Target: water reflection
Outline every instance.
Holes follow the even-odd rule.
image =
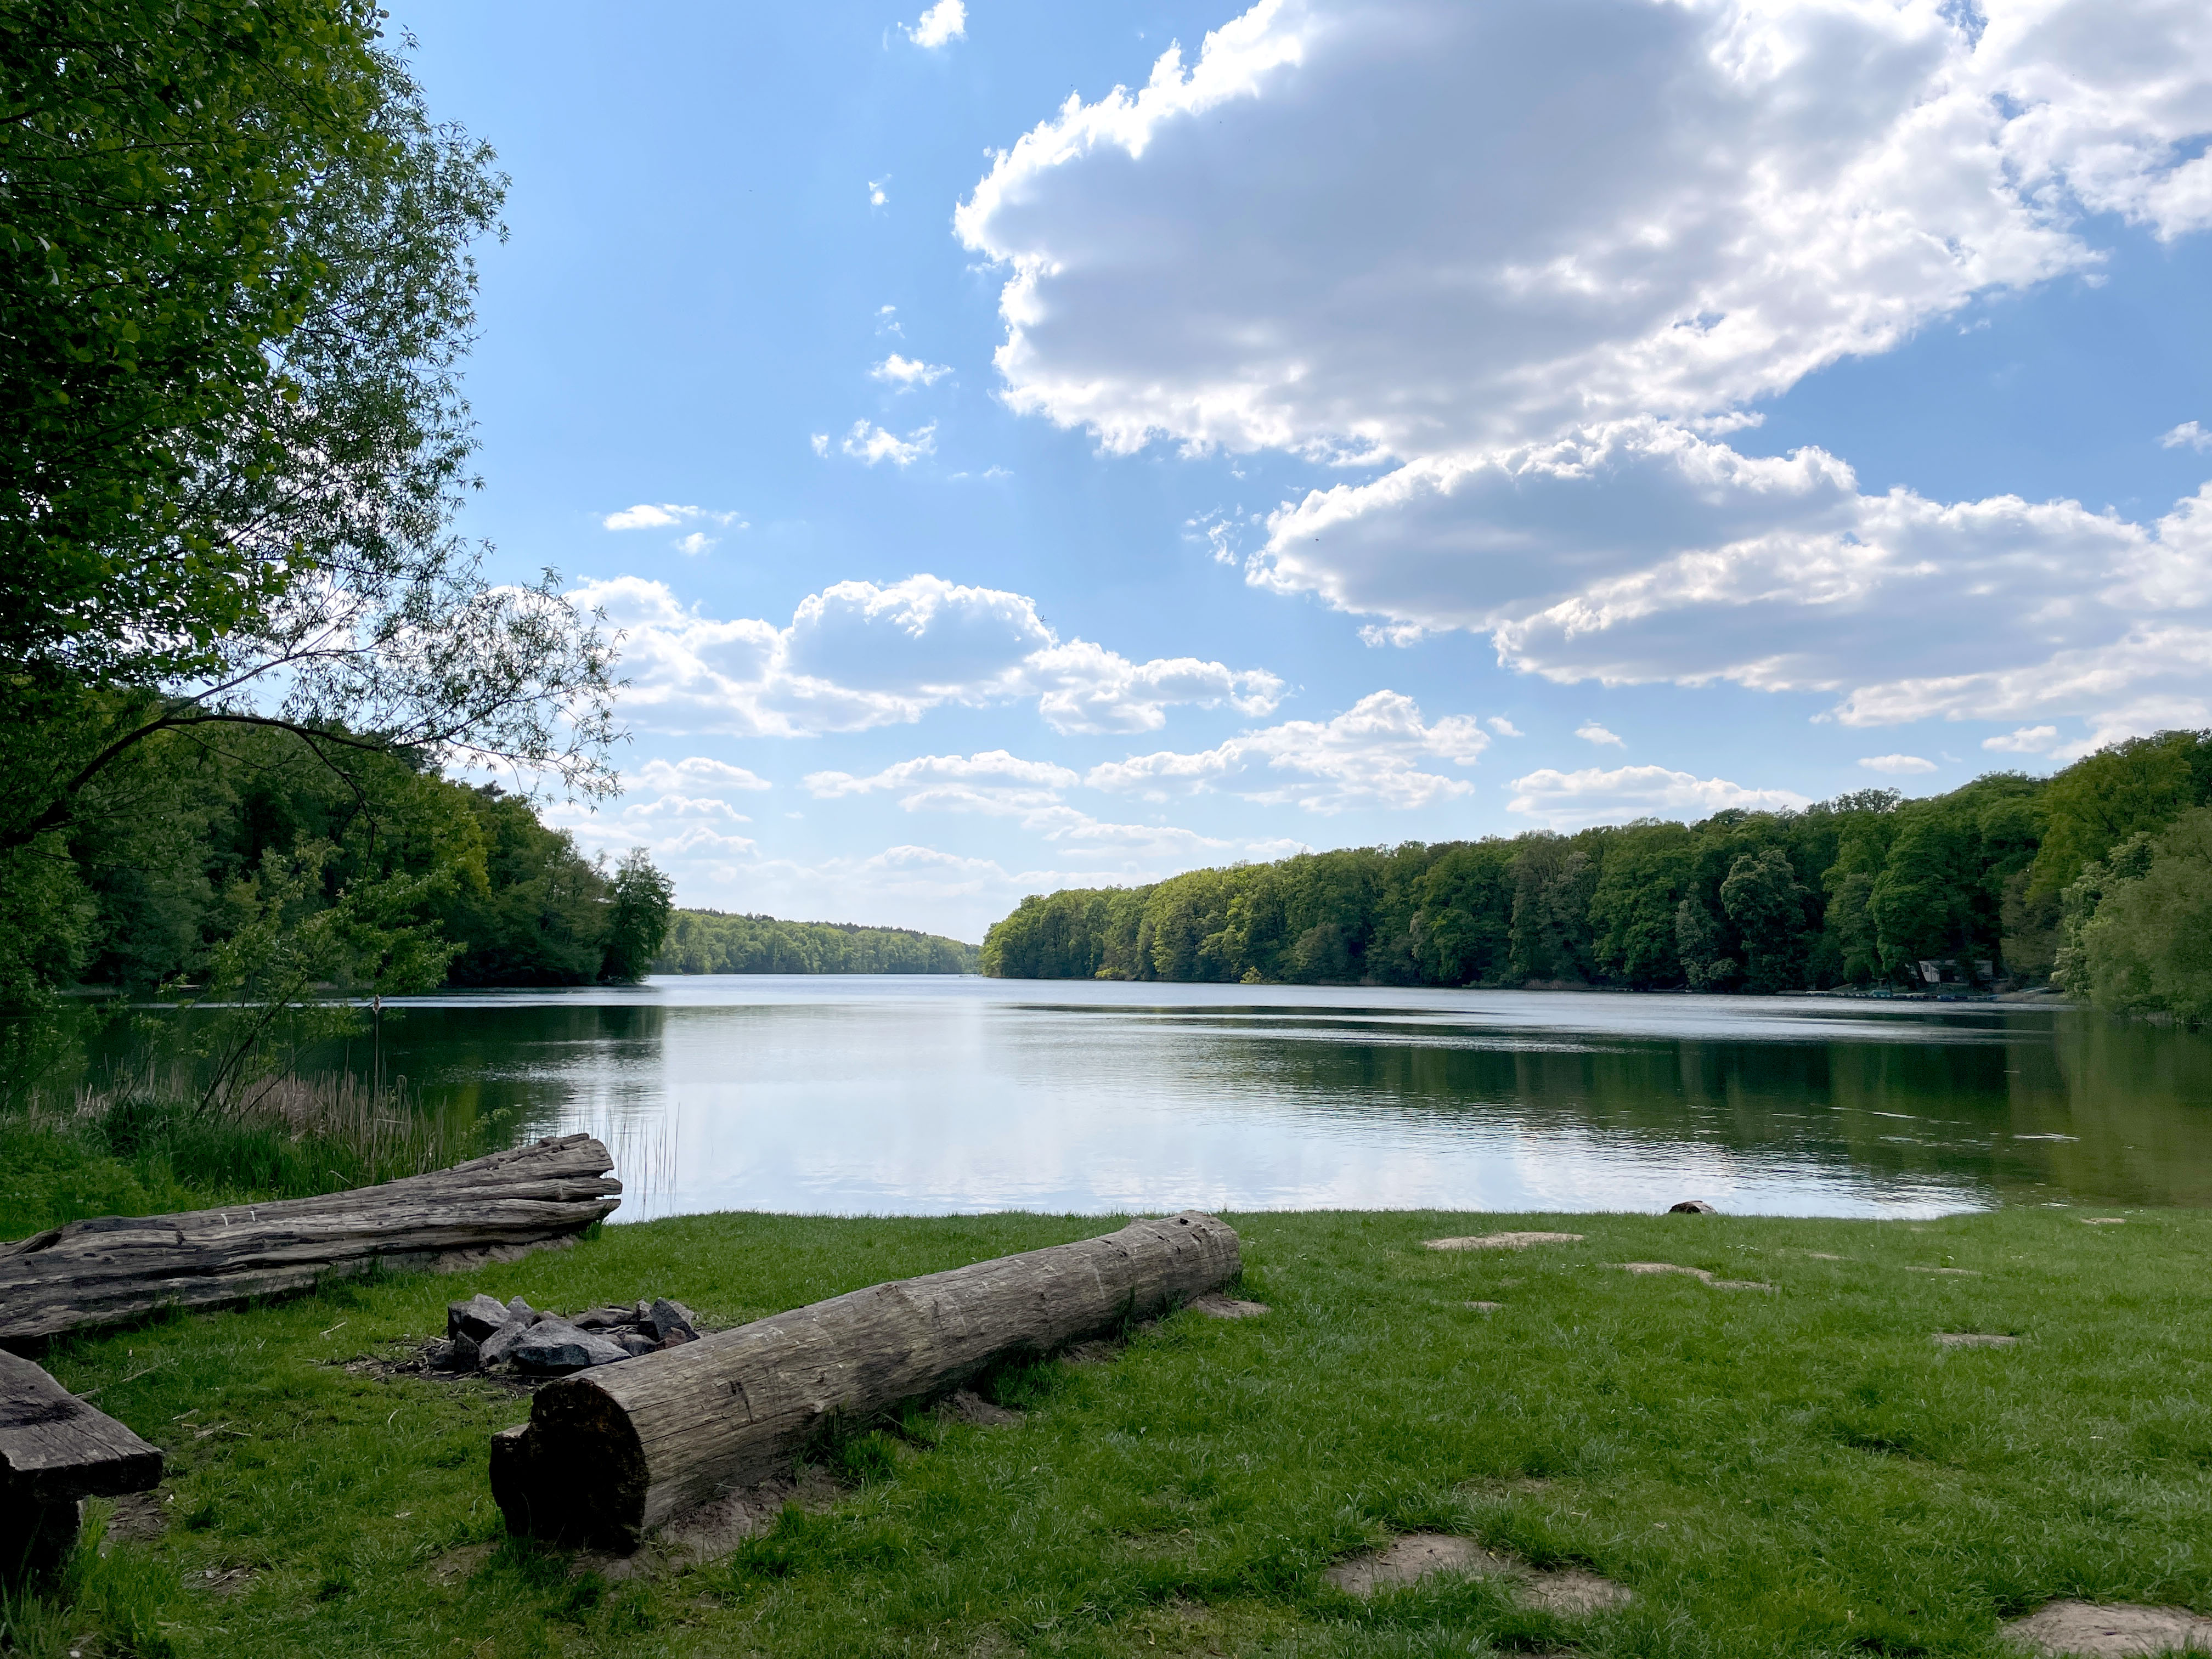
[[[845,1212],[1223,1206],[1652,1207],[1694,1194],[1741,1212],[1917,1214],[2009,1201],[2189,1204],[2212,1202],[2212,1147],[2200,1128],[2212,1093],[2212,1040],[2048,1010],[1745,999],[1017,982],[935,978],[665,978],[631,990],[454,995],[411,1000],[387,1027],[386,1062],[454,1113],[513,1112],[529,1133],[587,1127],[610,1138],[635,1190],[622,1217],[734,1207]]]

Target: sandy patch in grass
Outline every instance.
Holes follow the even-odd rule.
[[[1425,1247],[1433,1250],[1455,1250],[1502,1249],[1520,1249],[1540,1244],[1581,1242],[1585,1236],[1573,1233],[1539,1231],[1505,1231],[1481,1237],[1449,1237],[1425,1241]]]
[[[1666,1263],[1649,1262],[1614,1263],[1620,1269],[1639,1276],[1672,1274],[1689,1276],[1712,1288],[1724,1290],[1749,1290],[1773,1293],[1778,1290],[1775,1285],[1763,1282],[1720,1279],[1706,1270]]]
[[[1945,1332],[1933,1334],[1932,1339],[1937,1345],[1947,1347],[2002,1347],[2016,1346],[2020,1340],[2017,1336],[2000,1334],[1981,1333]]]
[[[1468,1539],[1443,1534],[1412,1534],[1397,1538],[1385,1548],[1341,1561],[1323,1572],[1324,1580],[1352,1595],[1367,1596],[1382,1589],[1406,1586],[1439,1571],[1498,1575],[1511,1571],[1511,1564]]]
[[[1951,1267],[1907,1265],[1904,1270],[1921,1273],[1946,1276],[1983,1276],[1979,1271]]]
[[[2212,1650],[2212,1620],[2178,1607],[2156,1607],[2124,1604],[2098,1605],[2075,1601],[2058,1601],[2003,1627],[2002,1634],[2010,1641],[2033,1652],[2051,1656],[2080,1656],[2086,1659]]]
[[[2125,1224],[2125,1218],[2112,1217],[2098,1217],[2096,1218],[2081,1218],[2082,1224],[2095,1226]]]
[[[1188,1304],[1191,1310],[1210,1317],[1233,1320],[1259,1316],[1271,1311],[1267,1304],[1212,1293],[1197,1297]]]
[[[447,1550],[427,1564],[426,1574],[434,1583],[449,1587],[473,1577],[486,1563],[497,1547],[492,1542],[478,1542]]]
[[[1528,1606],[1568,1617],[1577,1617],[1627,1603],[1633,1595],[1625,1588],[1580,1567],[1537,1571],[1510,1557],[1495,1553],[1468,1539],[1444,1534],[1422,1533],[1399,1536],[1386,1547],[1340,1562],[1325,1571],[1324,1580],[1351,1595],[1370,1597],[1378,1590],[1408,1586],[1441,1571],[1499,1577],[1513,1581],[1517,1598]]]
[[[1492,1301],[1473,1300],[1466,1302],[1463,1305],[1469,1310],[1486,1313],[1499,1310],[1504,1304]]]

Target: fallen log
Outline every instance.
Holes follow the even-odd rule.
[[[450,1271],[565,1239],[618,1207],[621,1182],[607,1176],[613,1161],[599,1139],[577,1134],[543,1139],[439,1171],[338,1194],[173,1215],[82,1220],[0,1248],[0,1345],[31,1342],[72,1330],[122,1322],[164,1307],[204,1307],[310,1287],[324,1276],[359,1273],[379,1261],[393,1267]]]
[[[64,1389],[37,1364],[0,1351],[0,1577],[10,1578],[51,1571],[60,1565],[80,1534],[82,1498],[149,1489],[159,1482],[162,1469],[161,1451]]]
[[[512,1532],[629,1550],[647,1528],[735,1489],[787,1472],[793,1457],[834,1419],[864,1420],[903,1402],[947,1392],[994,1364],[1025,1353],[1044,1353],[1133,1318],[1158,1314],[1221,1286],[1241,1269],[1237,1234],[1215,1217],[1190,1212],[1138,1221],[1112,1234],[864,1289],[545,1385],[533,1397],[530,1420],[493,1437],[491,1489]]]

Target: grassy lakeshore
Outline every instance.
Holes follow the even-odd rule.
[[[627,1580],[502,1536],[485,1482],[487,1436],[526,1412],[511,1392],[347,1368],[441,1328],[445,1302],[479,1289],[564,1310],[649,1292],[677,1296],[716,1322],[745,1320],[869,1283],[1109,1231],[1112,1218],[1032,1216],[843,1221],[733,1213],[612,1228],[574,1249],[464,1276],[390,1278],[258,1310],[186,1316],[52,1350],[50,1370],[170,1453],[162,1534],[82,1549],[62,1593],[9,1604],[6,1645],[26,1655],[1066,1654],[1444,1655],[1486,1650],[1606,1655],[1999,1654],[1998,1623],[2058,1595],[2212,1607],[2212,1349],[2204,1314],[2212,1216],[2199,1212],[2024,1209],[1922,1223],[1398,1212],[1242,1215],[1248,1295],[1273,1312],[1241,1323],[1178,1314],[1102,1363],[1042,1362],[990,1381],[1018,1423],[979,1428],[918,1413],[823,1449],[836,1489],[714,1564]],[[1531,1610],[1490,1579],[1442,1577],[1358,1601],[1322,1580],[1332,1562],[1415,1528],[1460,1533],[1539,1566],[1582,1565],[1630,1588],[1632,1604],[1580,1620]],[[1513,1251],[1431,1252],[1424,1239],[1521,1228],[1582,1232],[1584,1241]],[[1773,1292],[1619,1270],[1625,1262],[1670,1262]],[[1942,1348],[1939,1331],[2014,1335],[2011,1347]]]

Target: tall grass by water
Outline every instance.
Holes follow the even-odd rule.
[[[63,1095],[33,1095],[9,1113],[0,1139],[0,1238],[9,1238],[92,1215],[159,1213],[234,1201],[310,1196],[428,1172],[487,1152],[501,1139],[504,1122],[428,1109],[404,1076],[376,1083],[347,1073],[273,1076],[208,1101],[188,1067],[119,1073]]]

